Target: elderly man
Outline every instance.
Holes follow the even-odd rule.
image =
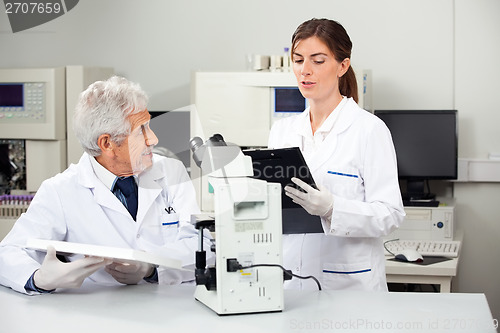
[[[28,238],[46,239],[143,250],[182,261],[185,267],[192,267],[198,241],[197,233],[190,221],[190,216],[199,212],[194,189],[181,161],[152,154],[152,149],[159,141],[149,126],[150,116],[147,107],[147,97],[140,86],[120,77],[113,77],[108,80],[95,82],[82,93],[75,111],[74,130],[85,151],[79,162],[56,176],[43,182],[27,212],[19,218],[12,230],[0,244],[0,283],[19,292],[30,294],[50,292],[58,288],[78,288],[86,280],[104,284],[133,284],[151,282],[177,284],[194,279],[194,274],[151,265],[143,262],[121,263],[98,257],[70,257],[70,262],[61,262],[51,246],[46,253],[24,248]],[[205,238],[205,246],[209,246],[210,239]]]

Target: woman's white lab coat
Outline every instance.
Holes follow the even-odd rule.
[[[198,242],[197,231],[190,222],[190,215],[198,213],[199,209],[196,202],[194,188],[183,164],[177,160],[154,155],[153,166],[138,176],[139,198],[137,218],[136,223],[124,206],[117,198],[96,176],[91,165],[90,156],[84,153],[77,165],[72,165],[64,172],[43,182],[28,210],[18,220],[12,230],[0,244],[0,284],[10,287],[15,290],[25,293],[24,286],[34,271],[39,268],[45,254],[37,251],[22,249],[28,238],[49,239],[116,247],[138,249],[160,254],[179,260],[186,266],[194,264],[194,257]],[[194,275],[158,267],[159,283],[175,284],[194,279]],[[119,284],[102,269],[88,278],[99,283]],[[168,213],[169,207],[173,208],[175,212]],[[206,248],[211,244],[207,239]]]
[[[399,225],[405,216],[398,183],[396,157],[390,132],[380,119],[359,107],[352,99],[348,99],[330,133],[326,136],[317,153],[305,159],[317,184],[324,185],[334,196],[334,203],[331,225],[326,220],[322,219],[324,234],[305,234],[285,235],[283,240],[284,254],[284,265],[294,273],[305,276],[312,275],[318,277],[324,289],[383,290],[387,290],[385,271],[385,262],[383,244],[380,237],[387,235]],[[304,127],[304,123],[310,124],[308,108],[299,115],[283,119],[274,124],[270,133],[269,148],[298,147],[303,148],[303,136],[299,134]],[[299,280],[295,278],[287,282],[287,288],[317,288],[312,280]]]

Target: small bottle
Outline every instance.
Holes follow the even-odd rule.
[[[283,71],[289,71],[291,62],[289,51],[289,48],[287,47],[284,48],[284,53],[283,57],[282,64]]]

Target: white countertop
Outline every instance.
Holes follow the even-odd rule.
[[[4,287],[0,287],[0,307],[1,311],[0,332],[72,332],[161,332],[223,332],[234,331],[239,333],[250,332],[305,332],[341,330],[345,331],[442,332],[495,332],[492,316],[484,294],[454,294],[400,293],[339,291],[305,291],[285,290],[285,308],[283,312],[220,316],[193,298],[194,286],[163,286],[144,284],[135,286],[108,287],[100,286],[87,286],[77,289],[36,296],[23,295]]]

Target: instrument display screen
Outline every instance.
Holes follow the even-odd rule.
[[[0,107],[23,107],[23,84],[0,84]]]

